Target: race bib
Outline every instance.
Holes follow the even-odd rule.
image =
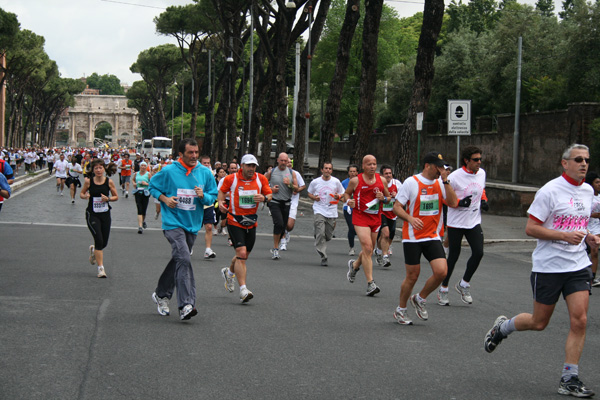
[[[383,203],[382,208],[383,211],[387,211],[389,212],[393,211],[393,208],[395,199],[393,198],[392,198],[389,203]]]
[[[374,214],[378,214],[379,212],[379,201],[378,199],[374,199],[365,205],[368,207],[364,211],[365,213]]]
[[[101,213],[109,211],[108,202],[106,202],[102,201],[102,197],[93,197],[92,200],[92,206],[93,212],[97,213]]]
[[[197,197],[194,189],[177,189],[177,193],[178,201],[177,208],[186,211],[192,211],[196,210],[196,205],[194,202],[194,198]]]
[[[424,216],[431,216],[439,214],[439,199],[438,195],[434,194],[435,195],[420,195],[420,202],[419,215]]]
[[[256,207],[256,204],[254,200],[254,195],[258,194],[258,190],[240,190],[238,191],[238,195],[239,207],[242,209],[251,209]]]

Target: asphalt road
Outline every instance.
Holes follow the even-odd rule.
[[[170,317],[159,316],[151,297],[159,276],[170,257],[170,248],[151,212],[146,233],[137,235],[135,203],[132,197],[113,203],[113,227],[104,260],[108,279],[96,279],[95,269],[86,261],[91,237],[84,221],[84,200],[72,205],[67,195],[57,196],[52,180],[44,180],[23,190],[4,204],[0,217],[0,399],[147,399],[151,398],[244,399],[531,399],[556,398],[568,322],[565,304],[560,302],[546,331],[512,334],[492,355],[483,351],[483,337],[497,316],[531,311],[530,256],[534,243],[519,241],[490,244],[472,283],[473,305],[462,305],[457,292],[450,292],[451,307],[438,307],[433,294],[429,299],[429,321],[420,321],[409,307],[415,326],[399,326],[392,317],[404,273],[401,243],[395,243],[391,269],[375,268],[374,277],[383,291],[374,298],[365,297],[366,283],[361,271],[353,285],[346,280],[347,247],[343,217],[339,221],[335,238],[329,245],[329,267],[321,267],[311,237],[312,210],[302,204],[294,237],[280,261],[271,261],[268,249],[272,246],[270,218],[265,210],[260,212],[258,241],[249,261],[248,286],[256,297],[246,305],[239,304],[237,286],[233,295],[225,291],[220,272],[234,254],[222,235],[214,239],[215,260],[202,260],[203,238],[198,236],[193,257],[197,287],[197,316],[183,323],[174,312]],[[591,297],[587,341],[580,365],[580,377],[589,386],[600,391],[600,360],[593,354],[599,346],[600,291]],[[452,282],[459,280],[470,251],[464,248]],[[417,288],[431,275],[425,261]]]

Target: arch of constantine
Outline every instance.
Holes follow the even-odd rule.
[[[76,146],[93,146],[95,131],[98,125],[104,121],[112,126],[112,137],[106,140],[112,147],[123,146],[134,146],[140,139],[138,110],[127,107],[127,96],[109,95],[93,95],[81,94],[75,96],[75,106],[68,108],[69,130],[69,145]]]

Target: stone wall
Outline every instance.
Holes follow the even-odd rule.
[[[600,117],[600,103],[574,103],[564,110],[522,114],[520,118],[520,133],[518,175],[517,183],[540,186],[561,173],[560,160],[562,152],[571,144],[576,142],[592,146],[589,124],[596,118]],[[471,136],[460,138],[460,148],[471,144],[482,148],[484,158],[483,167],[487,171],[488,180],[510,182],[512,178],[514,122],[514,114],[503,114],[492,117],[480,117],[475,120]],[[456,167],[457,137],[446,135],[446,125],[442,122],[424,124],[425,133],[422,134],[421,156],[432,149],[442,153],[447,161]],[[386,133],[372,135],[369,146],[369,152],[377,156],[378,162],[394,163],[399,137],[403,125],[391,125],[386,127]],[[354,147],[353,136],[350,141],[333,143],[335,158],[349,159]],[[413,147],[415,168],[420,168],[420,162],[417,162],[416,138]],[[311,152],[318,152],[319,143],[311,143]]]

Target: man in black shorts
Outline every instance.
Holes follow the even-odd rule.
[[[205,232],[205,248],[204,259],[212,259],[216,257],[216,253],[212,249],[213,231],[214,225],[216,222],[216,217],[214,204],[212,205],[204,206],[204,216],[203,221]],[[212,172],[210,160],[210,156],[206,155],[202,155],[200,161],[201,165],[207,168]]]
[[[237,277],[240,290],[240,302],[245,303],[252,299],[254,295],[246,286],[246,261],[254,246],[256,235],[258,204],[271,200],[272,192],[267,180],[264,175],[256,173],[257,160],[252,154],[247,154],[242,157],[241,164],[241,171],[227,176],[223,180],[219,188],[218,197],[219,208],[223,212],[227,212],[227,222],[229,235],[235,249],[235,254],[229,267],[222,268],[221,273],[225,283],[225,287],[228,292],[234,292],[234,278]],[[224,206],[226,193],[230,193],[230,200],[228,209]]]
[[[567,304],[570,322],[570,328],[565,347],[565,357],[558,393],[578,397],[593,397],[594,391],[586,387],[578,378],[578,363],[582,353],[586,335],[587,315],[592,278],[591,263],[586,253],[586,243],[594,247],[598,247],[600,239],[587,231],[594,193],[591,186],[583,184],[589,165],[589,151],[586,145],[574,144],[563,153],[561,162],[564,172],[561,176],[550,181],[538,191],[528,211],[529,215],[526,227],[527,234],[538,239],[536,248],[532,255],[532,266],[531,282],[534,298],[533,313],[521,313],[509,319],[502,315],[497,318],[493,326],[485,336],[484,347],[487,352],[492,353],[504,338],[515,331],[544,330],[549,323],[561,293]]]

